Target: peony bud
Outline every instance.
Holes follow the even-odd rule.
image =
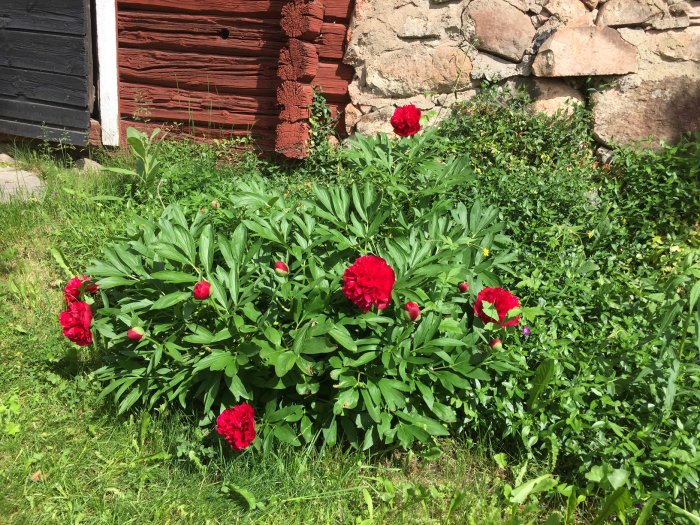
[[[194,298],[197,300],[204,300],[209,298],[211,285],[205,279],[195,284],[193,291]]]
[[[217,209],[221,208],[220,207],[220,203],[218,201],[214,200],[211,204],[212,208]]]
[[[133,341],[140,341],[144,335],[145,333],[142,327],[131,327],[127,332],[127,338]]]
[[[280,276],[287,276],[289,272],[289,268],[288,267],[284,262],[280,261],[279,261],[275,263],[274,268],[275,272]]]
[[[489,345],[491,349],[495,351],[499,351],[502,350],[503,346],[502,345],[502,341],[499,339],[494,339]]]
[[[525,337],[529,337],[531,333],[531,331],[529,327],[527,326],[523,326],[522,331],[522,333]]]
[[[464,282],[459,283],[458,287],[460,292],[464,293],[468,291],[469,289],[469,285],[466,281]]]
[[[417,321],[421,317],[421,312],[419,306],[414,302],[407,302],[404,308],[410,320],[413,322]]]

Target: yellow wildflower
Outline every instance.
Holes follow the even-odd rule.
[[[593,231],[588,231],[587,234],[587,235],[590,240],[593,236]]]
[[[482,252],[484,257],[488,257],[490,253],[490,250],[488,248],[484,247]]]

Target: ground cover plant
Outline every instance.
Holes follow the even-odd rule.
[[[19,455],[16,436],[36,421],[19,410],[47,372],[78,368],[48,384],[79,392],[61,397],[96,418],[85,423],[115,430],[121,450],[136,451],[146,476],[161,480],[175,476],[173,498],[144,494],[176,523],[228,517],[250,521],[493,522],[599,523],[603,521],[696,523],[698,508],[698,282],[696,217],[700,205],[696,140],[654,153],[617,149],[612,166],[596,161],[586,111],[554,119],[530,114],[525,96],[487,89],[438,128],[402,139],[360,138],[347,150],[326,149],[304,164],[288,167],[247,157],[219,179],[217,147],[161,146],[161,182],[150,192],[123,174],[116,186],[129,192],[126,217],[90,246],[71,250],[71,242],[103,219],[87,210],[89,222],[54,234],[54,269],[70,265],[70,274],[99,279],[97,293],[81,283],[77,296],[95,309],[94,337],[111,341],[111,350],[58,349],[57,325],[43,328],[39,353],[55,356],[2,373],[4,382],[22,386],[0,400],[10,433],[0,444]],[[363,314],[342,290],[343,276],[358,255],[376,253],[396,272],[390,300],[379,296],[374,310]],[[434,324],[436,346],[429,358],[454,367],[456,355],[468,357],[469,373],[451,389],[438,379],[423,392],[421,366],[435,367],[435,361],[400,364],[416,352],[415,339]],[[480,289],[506,287],[521,300],[507,318],[485,305],[495,323],[483,323],[473,308]],[[391,423],[384,427],[369,414],[363,373],[402,383],[399,396],[378,394]],[[84,498],[86,517],[98,523],[134,515],[130,493],[106,501]],[[0,348],[10,356],[34,327],[17,326],[25,296],[15,292],[4,305],[7,339]],[[216,427],[239,449],[252,438],[239,412],[216,423],[215,414],[246,399],[255,409],[258,440],[243,452],[225,452]],[[465,471],[479,464],[468,450],[488,456],[487,489],[463,490]],[[327,311],[328,332],[296,337],[306,321],[294,313]],[[400,250],[412,244],[449,262],[427,264],[408,280],[413,260]],[[224,350],[245,339],[265,342],[273,349],[233,359]],[[471,229],[471,217],[484,217],[488,235],[464,241],[455,229]],[[364,448],[409,447],[390,456],[369,457],[346,448],[348,443]],[[105,399],[119,393],[118,404],[95,407],[98,389],[117,383]],[[209,182],[203,191],[193,191],[183,161]],[[370,235],[366,194],[384,217]],[[121,210],[116,200],[97,198],[107,220]],[[7,515],[22,516],[16,483]],[[51,506],[53,516],[78,516],[81,509]],[[53,464],[71,473],[81,468],[69,456]],[[11,471],[36,475],[41,458]],[[306,343],[315,338],[326,352],[305,354]],[[197,496],[183,496],[197,479],[207,480]],[[188,420],[173,413],[183,391]],[[108,421],[121,408],[128,411],[125,425]],[[122,480],[127,461],[106,469]],[[41,212],[30,208],[37,227],[48,228]],[[142,495],[137,479],[125,479],[126,487]],[[23,235],[18,234],[0,248],[13,250]],[[272,479],[286,496],[270,497]],[[306,466],[295,476],[279,465]],[[318,376],[303,373],[306,364],[319,368]],[[521,315],[518,327],[498,326]],[[45,501],[49,492],[41,489],[32,501]],[[311,291],[318,277],[326,294]],[[69,199],[71,208],[90,192]],[[357,354],[368,354],[368,363],[357,363]],[[54,362],[67,351],[73,361]],[[79,480],[62,493],[79,491]],[[114,450],[99,438],[101,452]],[[300,446],[325,441],[337,446]],[[88,273],[87,259],[100,260]],[[54,311],[63,300],[55,290]],[[127,407],[153,405],[150,412]],[[240,369],[243,382],[231,388]],[[236,305],[232,289],[245,299]],[[150,308],[163,296],[164,308]],[[264,394],[277,403],[257,402]],[[153,523],[164,517],[144,513]],[[230,279],[235,266],[241,282]],[[167,244],[187,248],[168,252]],[[32,379],[17,380],[28,369]],[[317,481],[335,470],[327,483]],[[416,129],[408,120],[400,129]]]

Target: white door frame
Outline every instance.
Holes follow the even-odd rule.
[[[98,65],[100,122],[102,133],[102,144],[106,146],[119,146],[120,138],[119,86],[117,54],[117,27],[116,0],[95,0],[97,44],[97,59]]]

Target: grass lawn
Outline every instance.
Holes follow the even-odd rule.
[[[116,417],[112,404],[94,402],[101,390],[92,377],[97,357],[73,347],[61,336],[56,315],[63,308],[62,285],[67,276],[51,250],[58,248],[66,261],[88,261],[135,211],[104,196],[121,191],[118,179],[105,174],[82,174],[24,152],[19,155],[29,166],[40,169],[48,185],[46,195],[41,201],[0,205],[0,254],[0,475],[0,524],[41,524],[286,523],[538,523],[545,510],[509,504],[502,496],[503,483],[512,481],[510,473],[489,459],[487,447],[468,446],[455,441],[444,442],[442,457],[429,461],[403,453],[379,457],[333,448],[329,450],[278,448],[266,456],[250,451],[236,457],[202,435],[194,421],[186,421],[184,415],[167,412]],[[71,264],[70,273],[79,273],[80,266]]]
[[[417,523],[502,524],[700,523],[700,185],[700,136],[651,154],[617,148],[612,166],[596,161],[589,114],[580,109],[569,119],[532,115],[520,95],[505,101],[500,91],[486,91],[455,112],[436,132],[396,142],[370,139],[341,154],[316,133],[312,158],[292,167],[232,153],[228,143],[200,146],[167,142],[159,147],[163,171],[150,187],[123,173],[79,173],[62,151],[18,149],[14,154],[23,166],[40,172],[47,185],[44,197],[0,205],[0,524],[113,524],[344,523],[361,525]],[[121,415],[112,399],[97,400],[104,386],[95,374],[115,347],[132,351],[123,333],[134,318],[104,319],[119,327],[110,349],[77,348],[62,337],[57,315],[64,308],[63,287],[70,277],[81,274],[115,240],[139,229],[137,218],[158,219],[166,205],[177,203],[189,220],[202,214],[224,243],[251,202],[264,222],[255,233],[288,218],[314,183],[345,188],[351,182],[374,184],[388,209],[381,232],[419,231],[421,215],[446,202],[445,216],[488,217],[495,230],[467,249],[477,254],[465,265],[481,289],[485,273],[519,297],[528,335],[520,327],[507,331],[475,321],[469,301],[457,295],[457,277],[431,263],[431,282],[448,291],[438,300],[423,291],[423,320],[411,326],[390,307],[386,316],[409,345],[431,314],[441,344],[470,348],[467,364],[492,368],[455,390],[432,383],[443,401],[410,399],[410,410],[441,410],[447,423],[423,447],[365,452],[344,445],[291,447],[275,441],[265,454],[256,446],[237,454],[228,449],[201,413],[224,404],[219,369],[205,369],[217,382],[209,404],[188,399],[188,412],[163,405],[148,412],[137,406]],[[150,308],[150,300],[139,315],[178,338],[189,361],[164,358],[174,370],[205,361],[206,343],[182,337],[190,327],[177,325],[180,305]],[[360,381],[345,390],[355,397],[336,414],[391,443],[394,434],[373,428]],[[453,157],[467,167],[456,177],[440,179],[442,193],[423,192]],[[315,399],[291,383],[280,386],[315,418]],[[301,349],[278,377],[300,378]],[[295,204],[278,210],[263,198],[277,190]],[[97,152],[104,164],[130,169],[133,160]],[[372,363],[375,376],[400,377],[381,357]],[[191,274],[168,286],[190,300]],[[433,377],[425,361],[407,359],[417,377]],[[317,406],[333,406],[332,382],[317,380],[326,393]],[[382,401],[390,418],[417,415],[407,410],[396,416],[397,405]],[[364,319],[344,331],[352,343]],[[502,349],[488,350],[491,337],[503,337]],[[223,314],[202,309],[213,326]],[[184,266],[173,265],[167,273],[182,278]],[[411,225],[391,221],[410,211]],[[230,353],[245,352],[242,336]],[[279,395],[265,383],[263,395]],[[345,304],[328,315],[345,315]],[[239,187],[255,188],[240,198]],[[264,318],[249,331],[263,330]],[[288,255],[297,266],[302,255]]]

